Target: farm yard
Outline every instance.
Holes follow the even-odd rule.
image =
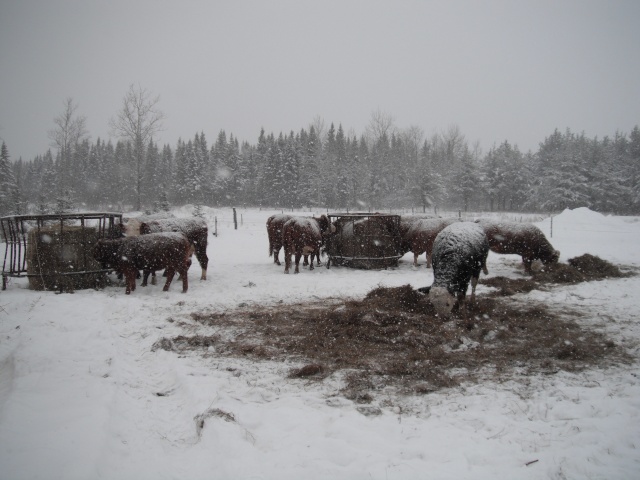
[[[102,290],[77,290],[72,295],[29,290],[26,279],[11,279],[0,300],[0,478],[241,478],[252,479],[345,478],[401,479],[412,478],[634,478],[640,469],[640,327],[638,318],[640,282],[640,217],[604,216],[584,208],[565,211],[554,217],[494,214],[497,219],[534,222],[561,253],[559,266],[524,275],[520,256],[488,254],[488,276],[481,275],[470,317],[439,318],[417,289],[433,283],[433,270],[425,268],[424,254],[414,268],[412,252],[401,257],[398,266],[384,270],[359,270],[338,266],[309,268],[287,275],[269,258],[265,220],[276,210],[238,209],[238,226],[235,230],[230,209],[204,209],[209,231],[207,281],[200,281],[200,267],[195,259],[189,272],[189,292],[181,294],[178,281],[165,293],[160,285],[138,288],[128,296],[117,280]],[[177,217],[191,217],[191,206],[173,210]]]

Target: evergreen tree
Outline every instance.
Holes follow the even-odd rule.
[[[17,209],[15,204],[18,188],[11,163],[8,149],[4,140],[0,149],[0,217],[11,213],[15,213]]]
[[[640,128],[636,125],[630,134],[629,157],[629,180],[631,200],[632,207],[636,212],[640,211]]]
[[[160,160],[158,145],[150,139],[145,152],[145,161],[142,186],[142,203],[148,205],[154,202],[156,198],[156,194],[159,184],[160,177],[158,177]]]
[[[456,166],[454,171],[455,180],[451,182],[459,204],[464,211],[468,211],[478,192],[479,178],[478,168],[474,159],[468,148],[464,148],[460,161]]]
[[[444,182],[440,174],[435,167],[435,163],[433,157],[433,146],[431,142],[425,140],[421,149],[417,170],[414,175],[415,183],[413,189],[413,197],[416,202],[423,207],[423,213],[432,208],[436,209],[438,204],[442,204],[443,198]]]
[[[188,161],[186,153],[186,144],[179,138],[176,148],[174,157],[175,167],[175,174],[173,177],[173,185],[171,189],[173,193],[173,203],[176,205],[184,205],[187,194],[188,170]]]

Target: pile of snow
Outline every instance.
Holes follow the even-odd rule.
[[[189,315],[195,311],[232,312],[236,307],[349,296],[360,297],[376,286],[430,285],[434,278],[422,260],[414,269],[410,252],[395,269],[376,271],[331,267],[287,275],[269,257],[265,223],[268,216],[281,211],[238,210],[236,231],[231,210],[202,208],[211,232],[216,221],[219,235],[210,237],[208,281],[200,282],[197,262],[192,266],[189,293],[162,292],[162,285],[140,288],[127,297],[122,286],[64,294],[30,291],[25,279],[11,279],[7,290],[0,293],[0,478],[86,479],[91,478],[234,478],[238,479],[361,478],[381,479],[432,478],[635,478],[640,470],[640,384],[636,364],[601,370],[534,377],[516,377],[508,383],[471,385],[416,397],[400,397],[392,391],[382,392],[366,408],[338,395],[341,379],[332,376],[319,385],[285,378],[292,365],[217,357],[215,350],[187,356],[150,348],[161,338],[184,334],[185,330],[209,334],[225,332],[197,324]],[[538,301],[581,312],[580,323],[603,331],[638,359],[640,276],[552,288],[514,297],[514,301]],[[640,223],[628,217],[605,216],[577,208],[537,223],[561,254],[561,261],[587,252],[619,265],[640,266]],[[518,261],[491,253],[488,260],[490,275],[522,275]],[[189,217],[194,209],[186,207],[172,212],[179,217]],[[306,215],[323,212],[293,212]]]

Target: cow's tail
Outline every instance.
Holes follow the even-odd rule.
[[[273,246],[271,240],[269,242],[269,251],[268,255],[270,258],[273,254]]]

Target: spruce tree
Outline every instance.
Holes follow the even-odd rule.
[[[0,151],[0,217],[11,213],[15,213],[16,207],[15,203],[18,188],[11,163],[8,149],[4,141],[3,142]]]

